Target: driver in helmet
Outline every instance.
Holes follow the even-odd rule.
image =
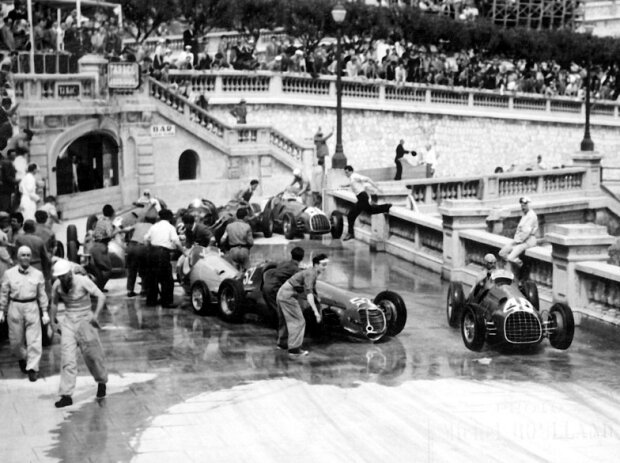
[[[483,258],[485,270],[481,272],[467,297],[468,301],[477,300],[484,290],[490,289],[493,285],[493,273],[497,268],[497,259],[492,253],[488,253]]]
[[[307,196],[310,191],[310,184],[308,180],[304,178],[300,169],[298,168],[293,170],[293,180],[289,186],[285,190],[285,194],[292,196],[296,196],[300,197],[305,205]]]

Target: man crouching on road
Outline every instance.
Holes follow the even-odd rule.
[[[319,254],[312,259],[313,267],[297,273],[287,280],[278,291],[277,298],[278,310],[283,314],[286,324],[278,330],[278,337],[277,344],[281,349],[288,348],[289,357],[294,358],[307,355],[309,351],[301,349],[304,337],[306,324],[298,298],[300,294],[304,294],[315,315],[317,323],[321,323],[321,313],[318,305],[320,301],[316,292],[316,282],[318,277],[326,268],[329,261],[326,254]]]
[[[65,303],[65,312],[61,327],[61,372],[59,392],[61,397],[54,405],[58,408],[72,405],[72,394],[75,388],[77,373],[77,350],[79,347],[88,369],[98,384],[96,397],[100,399],[106,396],[106,385],[108,378],[107,370],[104,363],[103,349],[97,331],[98,326],[97,318],[105,304],[105,296],[95,283],[85,276],[73,273],[71,263],[66,260],[60,260],[53,266],[53,276],[57,278],[52,289],[51,315],[52,329],[56,331],[56,314],[59,301]],[[98,299],[94,315],[91,310],[91,295]]]

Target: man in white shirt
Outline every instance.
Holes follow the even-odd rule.
[[[435,173],[437,161],[438,157],[433,146],[431,142],[427,142],[425,147],[425,151],[423,154],[423,161],[427,164],[428,168],[429,177],[433,177]]]
[[[349,179],[351,189],[357,198],[357,202],[352,207],[348,215],[348,234],[342,239],[345,241],[354,238],[354,224],[356,219],[361,212],[365,212],[371,215],[382,213],[389,213],[392,203],[381,204],[370,204],[369,197],[367,190],[372,187],[375,191],[381,191],[379,187],[369,178],[363,175],[355,173],[352,166],[348,165],[344,167],[345,174]]]
[[[538,222],[536,213],[530,207],[530,199],[524,195],[519,200],[523,214],[518,225],[512,242],[503,247],[499,252],[499,256],[516,267],[515,271],[520,268],[523,263],[519,256],[527,249],[536,245],[537,241],[536,235],[538,231]],[[514,271],[515,275],[519,272]]]
[[[147,278],[147,293],[146,306],[155,306],[157,303],[157,298],[159,291],[161,294],[161,305],[165,308],[175,308],[176,306],[173,301],[174,282],[172,276],[172,270],[170,260],[172,251],[176,249],[183,253],[183,248],[175,228],[171,223],[173,219],[173,215],[171,211],[167,209],[162,209],[159,213],[159,221],[152,226],[146,234],[144,238],[145,243],[149,246],[148,253]]]

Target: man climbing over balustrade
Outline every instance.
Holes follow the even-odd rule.
[[[518,225],[512,242],[503,247],[499,252],[499,256],[510,264],[513,268],[513,274],[518,275],[523,263],[520,257],[527,249],[537,244],[538,221],[536,213],[530,208],[530,200],[527,196],[523,196],[519,200],[523,214]]]
[[[344,169],[346,176],[350,179],[350,184],[344,186],[350,186],[358,201],[353,205],[348,215],[348,233],[343,239],[343,242],[354,238],[354,227],[355,221],[361,212],[365,212],[371,215],[382,213],[388,213],[393,204],[389,203],[383,204],[370,203],[369,198],[368,190],[381,191],[376,183],[369,178],[363,175],[354,172],[354,168],[348,164]]]

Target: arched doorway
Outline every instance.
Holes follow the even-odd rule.
[[[179,176],[179,180],[194,180],[198,177],[199,171],[199,158],[196,152],[192,150],[185,150],[179,158],[178,166]]]
[[[112,136],[102,133],[92,132],[82,136],[71,143],[57,159],[55,173],[56,173],[57,193],[59,195],[88,191],[119,185],[119,146]]]

